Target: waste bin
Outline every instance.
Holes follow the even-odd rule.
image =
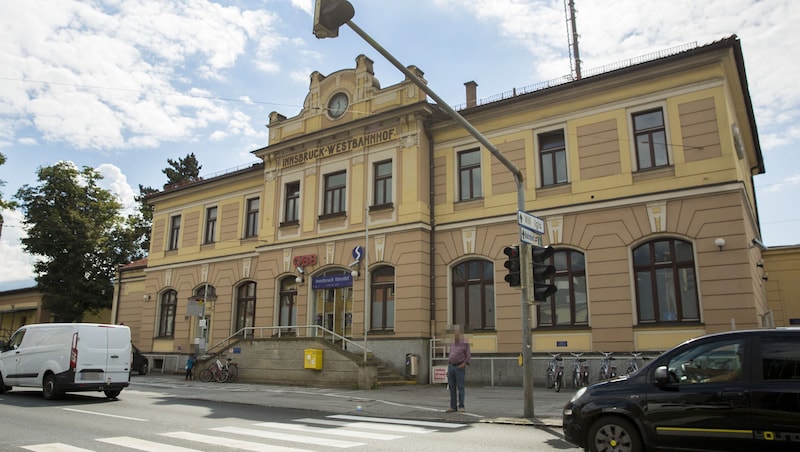
[[[418,375],[419,357],[417,354],[409,353],[404,356],[406,357],[405,364],[405,377],[415,377]]]

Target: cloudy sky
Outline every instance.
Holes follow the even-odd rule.
[[[103,186],[116,192],[124,205],[131,205],[139,184],[159,188],[167,181],[162,171],[168,161],[194,152],[202,166],[201,176],[207,177],[255,162],[251,151],[267,144],[267,117],[273,110],[290,117],[300,113],[312,70],[325,74],[355,66],[355,57],[363,53],[375,61],[375,75],[384,87],[401,81],[404,76],[347,27],[342,27],[339,38],[319,40],[312,35],[313,0],[0,0],[0,151],[9,159],[0,169],[3,199],[11,199],[23,184],[36,185],[36,169],[64,160],[99,170],[104,175]],[[800,23],[800,9],[795,0],[575,0],[583,71],[690,43],[705,44],[736,34],[741,39],[767,173],[755,178],[763,239],[768,246],[800,244],[800,212],[790,207],[800,205],[800,91],[795,80],[800,71],[795,27]],[[415,65],[423,71],[430,87],[451,106],[465,102],[464,82],[476,81],[479,99],[569,74],[571,70],[565,0],[351,0],[356,10],[354,21],[405,65]],[[0,240],[0,291],[33,286],[31,259],[20,250],[21,214],[4,210],[5,223]]]

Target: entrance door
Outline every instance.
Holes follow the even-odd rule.
[[[339,288],[319,290],[316,293],[316,324],[320,325],[339,336],[348,337],[352,336],[352,287],[345,287]]]

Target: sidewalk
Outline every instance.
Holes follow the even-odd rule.
[[[132,376],[129,390],[162,390],[179,397],[197,400],[221,401],[262,406],[301,409],[346,414],[422,420],[449,420],[459,422],[483,422],[555,427],[561,428],[563,408],[575,391],[565,388],[559,393],[543,388],[534,388],[534,416],[529,419],[524,417],[523,389],[519,387],[466,386],[466,412],[444,413],[449,406],[449,392],[445,385],[415,385],[395,386],[371,390],[356,390],[235,383],[204,383],[197,380],[185,381],[183,375],[151,374],[144,376]]]

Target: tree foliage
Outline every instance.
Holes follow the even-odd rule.
[[[168,158],[167,162],[170,166],[161,171],[167,176],[168,180],[164,187],[165,189],[179,186],[189,182],[200,181],[199,172],[202,167],[193,153],[189,153],[185,158],[179,158],[177,162]]]
[[[11,201],[7,201],[3,199],[2,192],[0,192],[0,209],[11,209],[15,207],[15,203]],[[6,158],[4,154],[0,153],[0,166],[6,163]],[[5,180],[0,180],[0,187],[5,186]],[[0,212],[0,223],[2,223],[3,218]]]
[[[121,206],[112,192],[98,187],[97,182],[103,177],[92,168],[84,167],[80,170],[69,162],[60,162],[52,166],[37,169],[38,186],[23,185],[16,194],[24,215],[23,222],[27,230],[27,237],[21,240],[25,251],[37,257],[34,267],[38,286],[43,295],[43,305],[60,321],[80,321],[84,314],[111,307],[113,295],[113,279],[118,265],[129,262],[134,253],[134,248],[120,212]]]
[[[135,214],[129,215],[126,221],[128,239],[133,246],[133,252],[131,256],[131,260],[136,260],[144,258],[148,254],[150,243],[150,237],[153,215],[152,209],[145,197],[159,190],[139,184],[139,195],[133,197],[138,204],[138,210]]]

